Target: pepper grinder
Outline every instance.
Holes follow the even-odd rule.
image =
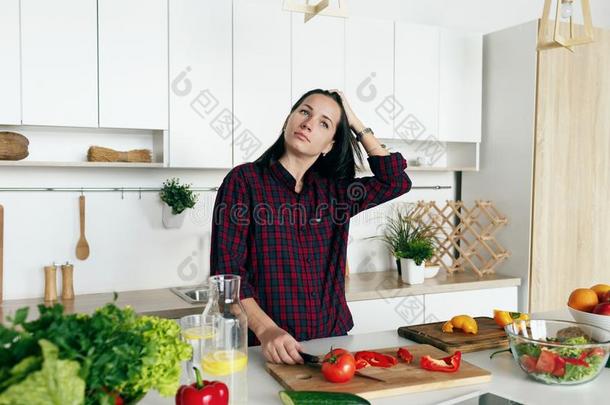
[[[57,266],[54,262],[51,266],[44,266],[45,278],[45,284],[44,301],[47,302],[57,301],[57,293],[56,274]]]
[[[63,265],[61,265],[62,277],[62,292],[61,296],[62,300],[70,300],[74,299],[73,278],[73,265],[67,262]]]

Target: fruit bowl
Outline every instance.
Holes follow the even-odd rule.
[[[516,321],[504,327],[507,333],[512,354],[520,368],[530,377],[537,381],[548,384],[565,385],[581,384],[591,381],[597,377],[604,368],[610,354],[610,331],[586,324],[567,321],[547,320]]]
[[[592,325],[610,331],[610,315],[604,315],[591,313],[582,311],[572,308],[568,306],[570,312],[575,321],[580,323]]]

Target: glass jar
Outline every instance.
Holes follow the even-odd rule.
[[[247,376],[248,346],[247,335],[248,325],[246,313],[240,301],[240,277],[235,275],[228,274],[211,276],[209,282],[210,293],[208,301],[202,315],[202,322],[212,325],[214,335],[205,347],[201,357],[202,370],[205,379],[223,381],[229,387],[229,404],[234,405],[247,403]]]

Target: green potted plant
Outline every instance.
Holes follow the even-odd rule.
[[[408,284],[420,284],[424,282],[425,276],[425,261],[428,260],[434,256],[434,246],[431,238],[422,236],[412,239],[404,246],[404,250],[400,251],[399,254],[401,264],[401,268],[403,268],[401,276],[403,281]]]
[[[163,202],[163,208],[162,215],[163,225],[167,228],[180,228],[183,224],[187,209],[194,207],[198,199],[199,195],[195,193],[190,189],[191,185],[187,184],[181,184],[177,178],[172,178],[165,181],[160,191],[160,197]]]
[[[373,237],[381,240],[385,243],[396,260],[398,272],[404,282],[411,284],[423,283],[424,274],[424,261],[430,259],[434,254],[434,246],[432,237],[435,231],[433,225],[424,225],[419,221],[415,214],[415,207],[412,203],[406,210],[396,210],[394,214],[390,215],[387,220],[387,225],[384,234],[381,236]]]

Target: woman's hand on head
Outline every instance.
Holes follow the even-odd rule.
[[[283,363],[288,364],[302,364],[303,360],[298,352],[302,350],[300,343],[295,340],[289,333],[277,326],[273,326],[264,330],[258,337],[261,344],[263,354],[268,361],[279,364]]]
[[[343,92],[337,89],[330,89],[329,92],[338,94],[340,97],[350,126],[354,131],[359,132],[364,129],[364,125],[361,122],[357,117],[349,104],[346,97]]]

